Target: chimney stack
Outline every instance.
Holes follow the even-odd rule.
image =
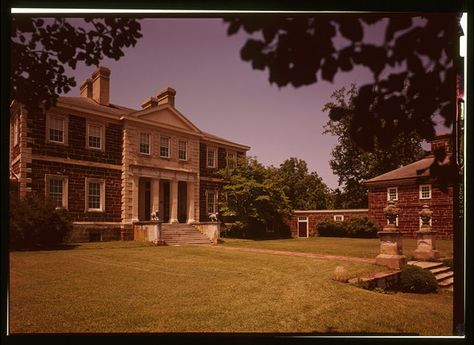
[[[169,87],[166,87],[158,92],[157,95],[158,105],[163,105],[168,104],[174,107],[175,103],[175,98],[176,92],[173,88]]]
[[[102,105],[109,106],[110,79],[110,69],[101,66],[96,69],[92,76],[92,98],[97,102]]]
[[[158,106],[158,99],[154,97],[149,97],[143,101],[141,106],[143,110],[144,109],[148,109],[149,108]]]
[[[435,150],[439,148],[444,148],[446,153],[451,153],[451,135],[449,134],[440,134],[442,135],[438,135],[430,142],[431,146],[431,154],[434,154]]]
[[[89,78],[83,82],[83,83],[80,88],[80,96],[83,97],[92,98],[92,80]]]

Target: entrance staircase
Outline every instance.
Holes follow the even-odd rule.
[[[441,262],[417,261],[409,261],[407,265],[414,265],[430,271],[434,274],[440,288],[445,288],[452,291],[453,287],[454,280],[453,273],[452,269],[450,267],[446,266]]]
[[[162,224],[162,238],[166,245],[171,245],[178,246],[176,245],[201,244],[212,244],[211,240],[207,236],[203,234],[197,229],[193,226],[189,224]]]

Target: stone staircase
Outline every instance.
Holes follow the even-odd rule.
[[[162,224],[162,238],[166,245],[172,245],[203,244],[212,244],[211,240],[207,236],[203,234],[196,228],[189,224]]]
[[[453,289],[454,278],[452,269],[450,267],[446,266],[441,262],[416,261],[410,261],[406,264],[410,265],[414,265],[430,271],[434,274],[440,288],[445,288],[452,291]]]

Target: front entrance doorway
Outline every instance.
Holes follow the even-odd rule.
[[[304,217],[300,216],[302,217],[298,217],[298,237],[308,237],[308,217]]]
[[[160,185],[159,189],[160,193],[159,202],[159,217],[164,223],[168,223],[170,219],[170,181],[166,180],[160,180]]]
[[[151,217],[151,180],[148,178],[139,177],[139,212],[138,216],[140,221],[149,221]]]
[[[178,219],[179,223],[186,223],[187,219],[187,183],[183,181],[179,181],[178,184]]]

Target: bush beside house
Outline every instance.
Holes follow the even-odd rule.
[[[364,238],[376,238],[377,236],[378,226],[371,220],[367,217],[354,217],[344,221],[340,221],[324,220],[320,222],[316,225],[316,229],[319,236],[326,237],[341,237]]]

